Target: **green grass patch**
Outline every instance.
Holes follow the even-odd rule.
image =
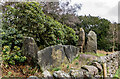
[[[120,79],[120,65],[114,76],[114,78]]]
[[[81,54],[87,54],[96,56],[100,57],[101,56],[105,56],[107,54],[99,53],[90,52],[86,52]]]
[[[61,67],[56,67],[58,68],[53,68],[52,71],[57,71],[61,70]]]

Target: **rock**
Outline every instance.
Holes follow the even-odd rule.
[[[36,76],[30,76],[26,79],[40,79]]]
[[[38,52],[38,48],[37,45],[32,37],[25,37],[23,41],[23,45],[22,50],[23,51],[22,54],[24,55],[31,61],[37,62],[38,57],[37,52]]]
[[[70,70],[70,76],[79,78],[80,77],[84,77],[84,73],[86,73],[86,70],[81,69],[79,70]]]
[[[83,48],[85,43],[85,33],[83,28],[80,28],[78,36],[79,36],[77,47],[78,46],[80,50],[80,52],[83,52]]]
[[[87,37],[88,37],[86,48],[86,52],[95,52],[96,54],[97,48],[97,36],[95,32],[93,31],[91,31],[89,32]]]
[[[103,70],[101,64],[100,64],[97,62],[93,62],[92,65],[98,68],[99,72],[101,72]]]
[[[66,55],[70,63],[71,62],[72,62],[73,59],[78,55],[79,51],[80,50],[76,47],[71,45],[63,45],[63,48]]]
[[[86,54],[81,54],[79,55],[81,59],[88,60],[89,58],[90,61],[97,60],[99,58],[97,56]]]
[[[44,70],[42,74],[44,75],[44,78],[52,78],[53,77],[50,73],[49,71],[45,70],[45,72]]]
[[[69,62],[64,52],[64,50],[62,46],[63,45],[57,45],[55,46],[51,46],[39,51],[38,50],[38,55],[39,59],[38,57],[38,63],[40,66],[42,70],[50,69],[52,67],[53,68],[58,67],[63,63],[68,63]]]
[[[65,79],[69,79],[70,77],[70,75],[69,74],[64,72],[65,71],[58,70],[60,71],[55,71],[53,74],[54,77],[57,78],[61,79],[61,78]]]
[[[83,65],[85,66],[81,67],[81,68],[86,70],[92,75],[96,75],[98,73],[98,69],[94,66]]]
[[[71,62],[73,58],[74,59],[79,52],[78,48],[74,47],[75,46],[65,45],[54,45],[56,46],[51,46],[39,51],[38,50],[38,55],[39,59],[38,57],[38,63],[43,70],[50,69],[52,66],[52,68],[59,67],[62,63],[66,63],[66,64],[70,62],[70,60]]]

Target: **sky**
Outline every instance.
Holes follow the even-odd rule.
[[[81,11],[80,9],[78,14],[81,15],[89,15],[90,14],[92,16],[99,16],[99,17],[107,19],[113,23],[113,22],[117,22],[118,24],[118,3],[120,0],[72,0],[72,3],[81,3],[82,4]]]

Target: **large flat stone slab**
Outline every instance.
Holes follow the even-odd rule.
[[[38,63],[43,70],[46,69],[50,69],[52,67],[53,68],[54,67],[58,67],[63,63],[65,63],[66,64],[71,62],[76,56],[79,52],[79,49],[73,46],[69,45],[54,45],[56,46],[51,46],[39,51],[38,52]]]

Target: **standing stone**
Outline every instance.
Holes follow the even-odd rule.
[[[38,57],[37,52],[38,52],[38,48],[37,45],[32,37],[25,37],[23,41],[23,45],[22,50],[23,51],[22,54],[24,55],[31,61],[37,62]]]
[[[78,46],[80,50],[80,52],[83,52],[83,48],[85,43],[85,33],[83,28],[80,28],[78,36],[79,36],[78,43],[77,47]]]
[[[94,31],[90,31],[88,34],[87,46],[86,47],[86,52],[95,52],[96,54],[97,48],[97,36],[95,32]]]

